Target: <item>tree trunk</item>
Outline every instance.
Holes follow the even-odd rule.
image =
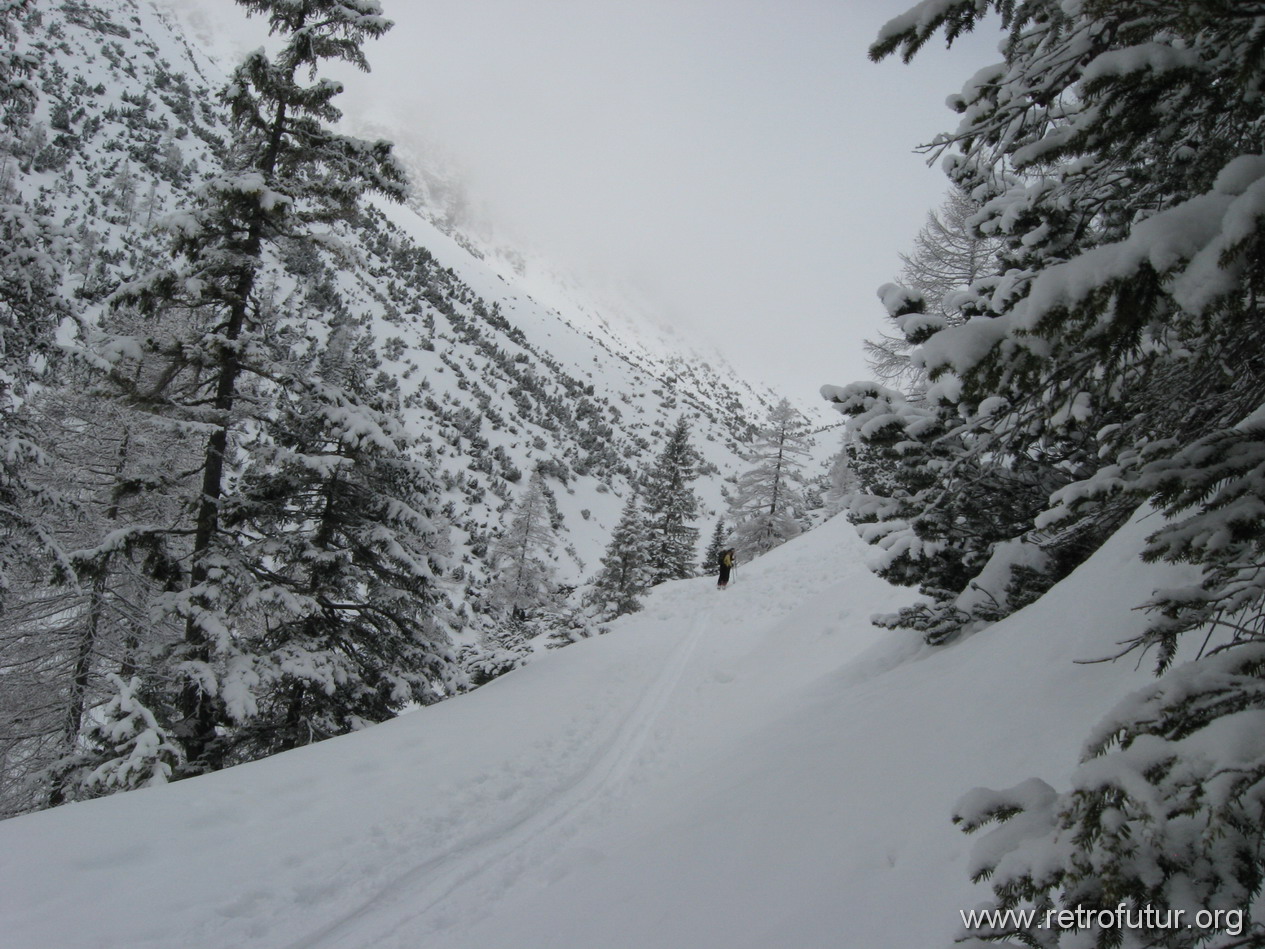
[[[208,557],[219,529],[219,508],[223,493],[224,470],[238,382],[242,369],[235,345],[242,335],[261,253],[264,221],[258,213],[251,225],[243,252],[246,262],[238,279],[224,332],[230,345],[222,355],[213,406],[220,423],[208,439],[205,453],[201,490],[196,519],[190,579],[191,588],[195,589],[210,578]],[[190,679],[182,690],[181,705],[185,720],[182,731],[189,771],[195,773],[217,770],[223,766],[223,750],[217,747],[215,740],[222,716],[219,704],[196,682]],[[274,115],[267,148],[257,167],[270,182],[283,145],[283,137],[287,116],[287,104],[279,102]],[[186,656],[191,661],[209,664],[211,656],[210,643],[195,616],[186,621],[185,638]]]

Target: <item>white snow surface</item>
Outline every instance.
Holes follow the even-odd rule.
[[[960,917],[985,895],[967,877],[971,842],[949,823],[955,801],[975,786],[1008,787],[1035,775],[1065,787],[1086,734],[1130,690],[1149,681],[1147,663],[1073,664],[1105,655],[1146,620],[1131,609],[1172,576],[1137,559],[1142,536],[1159,526],[1154,517],[1132,523],[1042,601],[956,645],[929,650],[913,635],[876,631],[867,618],[910,601],[910,591],[890,589],[861,566],[866,548],[840,517],[743,567],[725,592],[707,578],[664,585],[607,634],[549,654],[483,688],[365,731],[206,777],[69,806],[0,822],[0,943],[8,949],[420,949],[827,949],[949,945]]]

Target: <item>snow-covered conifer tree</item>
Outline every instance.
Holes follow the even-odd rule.
[[[132,283],[115,296],[115,306],[133,307],[168,327],[147,337],[147,351],[107,344],[99,349],[117,360],[110,376],[124,398],[199,426],[207,432],[196,492],[191,498],[193,523],[188,584],[169,605],[185,622],[185,646],[172,668],[182,682],[182,721],[173,730],[185,744],[189,772],[221,767],[227,751],[221,726],[250,720],[258,710],[253,690],[261,679],[253,657],[240,651],[242,625],[262,624],[258,571],[242,550],[243,536],[224,525],[222,515],[235,485],[236,453],[251,424],[268,418],[266,405],[285,371],[271,346],[285,310],[267,303],[270,250],[285,242],[314,242],[314,227],[351,216],[360,197],[371,190],[400,199],[402,174],[386,143],[369,143],[334,133],[329,127],[341,115],[332,103],[342,86],[314,77],[323,62],[334,59],[367,69],[360,45],[390,28],[375,0],[241,0],[251,12],[265,14],[282,45],[274,60],[260,49],[239,66],[223,95],[234,125],[224,171],[202,187],[196,205],[170,222],[178,263]],[[125,360],[134,355],[166,367],[139,387]],[[171,328],[173,315],[185,321]]]
[[[828,484],[825,500],[828,515],[834,516],[846,508],[849,497],[860,490],[860,478],[855,470],[853,461],[854,443],[850,433],[845,433],[845,437],[838,453],[833,457],[828,474]]]
[[[803,459],[809,455],[811,442],[806,432],[803,416],[784,398],[770,410],[767,423],[759,431],[745,458],[751,467],[739,476],[728,512],[735,523],[730,540],[744,561],[763,554],[800,533],[802,529],[798,519],[806,509],[802,491],[804,484]]]
[[[1064,552],[1071,537],[1084,554],[1132,508],[1150,498],[1169,518],[1150,538],[1145,557],[1198,564],[1202,584],[1157,592],[1147,605],[1155,619],[1128,649],[1153,647],[1164,679],[1120,706],[1089,741],[1089,758],[1064,795],[1034,780],[1007,791],[974,794],[958,811],[968,829],[1000,820],[974,863],[1002,908],[1252,907],[1265,881],[1260,807],[1265,758],[1246,737],[1262,710],[1261,630],[1265,622],[1265,590],[1260,581],[1265,532],[1265,335],[1258,305],[1265,288],[1265,135],[1257,94],[1265,76],[1260,50],[1263,12],[1252,5],[1215,2],[961,2],[924,4],[885,27],[870,54],[911,56],[940,29],[951,40],[996,11],[1007,31],[1002,63],[976,74],[951,102],[964,117],[957,131],[939,139],[951,177],[983,205],[976,225],[1005,240],[999,268],[962,290],[969,319],[960,326],[923,324],[914,358],[933,380],[927,398],[951,407],[979,457],[1023,458],[1065,478],[1048,510],[1035,512],[1026,536]],[[1260,945],[1259,920],[1237,935],[1154,928],[1127,934],[1139,946]],[[1033,945],[1116,945],[1123,933],[1111,928],[1076,934],[1032,928],[978,935]],[[1206,625],[1209,642],[1224,628],[1225,640],[1195,661],[1167,672],[1183,634]]]
[[[224,498],[222,523],[243,537],[238,554],[254,579],[251,598],[265,605],[266,625],[239,643],[238,650],[253,657],[256,711],[235,741],[235,758],[250,758],[301,745],[391,718],[406,705],[431,703],[460,684],[443,619],[441,577],[447,568],[447,526],[437,511],[438,485],[409,452],[414,446],[398,422],[398,407],[386,392],[373,392],[373,350],[346,317],[334,321],[331,336],[317,353],[289,361],[294,378],[279,394],[271,423],[244,447],[251,457],[234,492]]]
[[[113,696],[96,710],[96,718],[85,735],[87,746],[99,749],[96,756],[103,761],[81,778],[82,787],[89,793],[104,793],[167,784],[180,760],[181,749],[145,702],[144,690],[138,676],[125,681],[118,674],[110,673],[106,678],[114,690]]]
[[[698,476],[701,457],[691,443],[688,422],[681,416],[670,434],[667,443],[654,464],[643,476],[643,493],[648,543],[648,554],[652,585],[667,580],[687,578],[694,575],[698,529],[690,525],[700,512],[701,502],[691,486]]]
[[[995,578],[983,590],[974,583],[1001,545],[1025,533],[1051,492],[1067,482],[1066,474],[1034,463],[1028,458],[982,453],[976,434],[963,428],[949,405],[908,400],[899,393],[870,382],[845,387],[823,387],[825,395],[849,417],[849,452],[860,488],[850,499],[848,516],[883,553],[875,562],[876,573],[892,583],[917,586],[927,600],[875,620],[882,626],[918,629],[930,643],[944,643],[968,625],[995,621],[1022,604],[1009,588],[1014,579],[1011,565],[996,565]],[[1024,547],[1025,565],[1044,562],[1034,550]]]
[[[719,572],[719,560],[722,553],[727,547],[728,533],[723,518],[718,518],[702,562],[700,566],[702,574],[715,577]]]
[[[611,619],[640,609],[640,597],[649,585],[648,543],[647,532],[637,493],[634,489],[629,495],[601,562],[601,567],[586,598],[587,603],[596,608],[603,619]]]

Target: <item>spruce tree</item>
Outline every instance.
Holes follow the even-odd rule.
[[[716,576],[719,572],[719,560],[722,553],[728,546],[727,542],[728,532],[723,518],[718,518],[702,562],[700,567],[703,574],[709,576]]]
[[[374,388],[372,348],[348,318],[334,321],[332,333],[318,352],[288,361],[295,376],[279,394],[271,423],[244,447],[251,457],[234,492],[224,498],[223,525],[243,538],[237,552],[252,581],[252,598],[266,604],[267,623],[237,645],[240,653],[251,655],[258,684],[254,687],[256,711],[235,736],[235,759],[258,757],[390,719],[407,705],[431,703],[460,685],[447,635],[440,578],[447,569],[447,526],[437,509],[438,486],[415,458],[416,444],[402,431],[396,401]]]
[[[918,629],[930,644],[945,643],[966,629],[995,621],[1024,603],[1021,591],[1013,589],[1015,564],[994,564],[996,581],[983,594],[976,580],[995,555],[1007,556],[1015,551],[1004,545],[1032,528],[1033,519],[1044,509],[1050,493],[1068,483],[1068,473],[1037,463],[1029,457],[983,452],[987,439],[961,425],[950,405],[908,400],[900,394],[870,382],[823,390],[842,412],[850,416],[851,456],[861,489],[850,498],[848,517],[881,552],[872,562],[878,575],[895,584],[916,586],[925,599],[896,613],[875,617],[880,626]],[[1023,564],[1046,563],[1043,555],[1024,549]]]
[[[118,674],[111,673],[106,677],[115,694],[96,710],[96,718],[86,731],[85,741],[101,762],[81,778],[81,793],[90,794],[157,786],[168,782],[181,758],[181,749],[147,704],[140,678],[133,677],[125,682]]]
[[[694,575],[698,529],[689,524],[699,516],[701,503],[692,486],[698,475],[701,457],[690,443],[688,422],[682,416],[674,427],[664,448],[643,479],[643,493],[648,545],[648,561],[652,585],[668,580],[688,578]]]
[[[245,60],[222,95],[231,115],[233,133],[223,173],[203,186],[193,207],[172,221],[176,263],[129,285],[114,298],[115,306],[134,307],[167,330],[150,336],[143,358],[164,365],[142,388],[121,356],[110,374],[122,397],[206,430],[193,506],[188,584],[169,607],[185,621],[184,645],[171,658],[172,671],[183,682],[179,723],[172,729],[185,744],[187,773],[221,767],[228,755],[222,728],[247,721],[258,712],[253,685],[260,680],[253,655],[242,651],[242,626],[262,625],[259,573],[249,553],[251,540],[224,522],[225,509],[232,506],[241,441],[257,423],[268,420],[276,383],[288,375],[274,348],[285,311],[268,303],[268,273],[274,248],[289,242],[312,242],[312,226],[347,219],[367,191],[402,198],[402,174],[386,143],[368,143],[334,133],[330,127],[340,116],[332,101],[342,87],[314,77],[321,64],[332,59],[368,69],[360,45],[390,29],[375,0],[241,0],[250,12],[266,15],[282,46],[274,60],[260,49]],[[172,330],[172,316],[184,321]]]
[[[958,327],[898,319],[920,336],[914,357],[933,381],[927,395],[980,461],[1022,460],[1066,481],[1028,519],[1027,538],[1058,555],[1071,537],[1084,554],[1131,509],[1148,500],[1168,516],[1148,540],[1145,557],[1197,565],[1201,583],[1157,592],[1146,604],[1153,621],[1121,651],[1152,649],[1162,679],[1120,704],[1087,741],[1086,760],[1063,793],[1035,779],[998,792],[976,791],[958,806],[958,818],[968,831],[997,822],[974,861],[980,879],[989,879],[995,908],[1253,908],[1265,882],[1261,802],[1265,761],[1254,739],[1263,705],[1265,589],[1260,580],[1265,532],[1265,337],[1258,304],[1265,290],[1265,136],[1257,90],[1264,80],[1260,9],[1210,0],[1187,2],[962,2],[923,5],[885,27],[870,55],[913,54],[941,29],[951,41],[995,11],[1007,32],[1002,63],[975,77],[951,102],[964,117],[957,131],[938,139],[951,177],[983,204],[976,226],[1005,240],[998,268],[963,289],[971,318]],[[973,937],[1028,945],[1151,946],[1260,945],[1263,926],[1248,919],[1239,935],[1161,928],[1074,933],[1020,923]],[[1195,629],[1208,645],[1188,664],[1173,666],[1182,637]],[[944,480],[937,496],[952,493],[959,482]]]
[[[800,533],[802,529],[798,521],[806,506],[801,491],[804,484],[803,459],[809,455],[810,445],[802,417],[784,397],[769,413],[767,424],[760,429],[744,460],[752,467],[740,475],[728,510],[735,523],[731,540],[744,561],[763,554]]]
[[[586,597],[586,602],[597,610],[600,618],[609,619],[639,610],[641,606],[640,597],[649,585],[647,530],[637,493],[634,489],[629,495],[601,562],[601,566]]]

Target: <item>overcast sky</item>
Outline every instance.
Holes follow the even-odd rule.
[[[947,182],[914,148],[957,123],[943,101],[980,67],[996,60],[997,33],[971,37],[948,53],[938,41],[912,64],[868,62],[865,51],[881,25],[913,4],[913,0],[382,0],[396,29],[365,48],[374,72],[350,82],[343,110],[436,146],[463,171],[472,199],[494,217],[499,232],[599,285],[627,285],[653,304],[662,320],[718,347],[742,373],[798,400],[812,400],[822,383],[843,383],[867,376],[860,341],[883,328],[875,288],[893,278],[927,211],[941,201]],[[175,0],[201,9],[222,27],[240,16],[232,0]],[[237,41],[257,45],[259,35],[246,28]]]

